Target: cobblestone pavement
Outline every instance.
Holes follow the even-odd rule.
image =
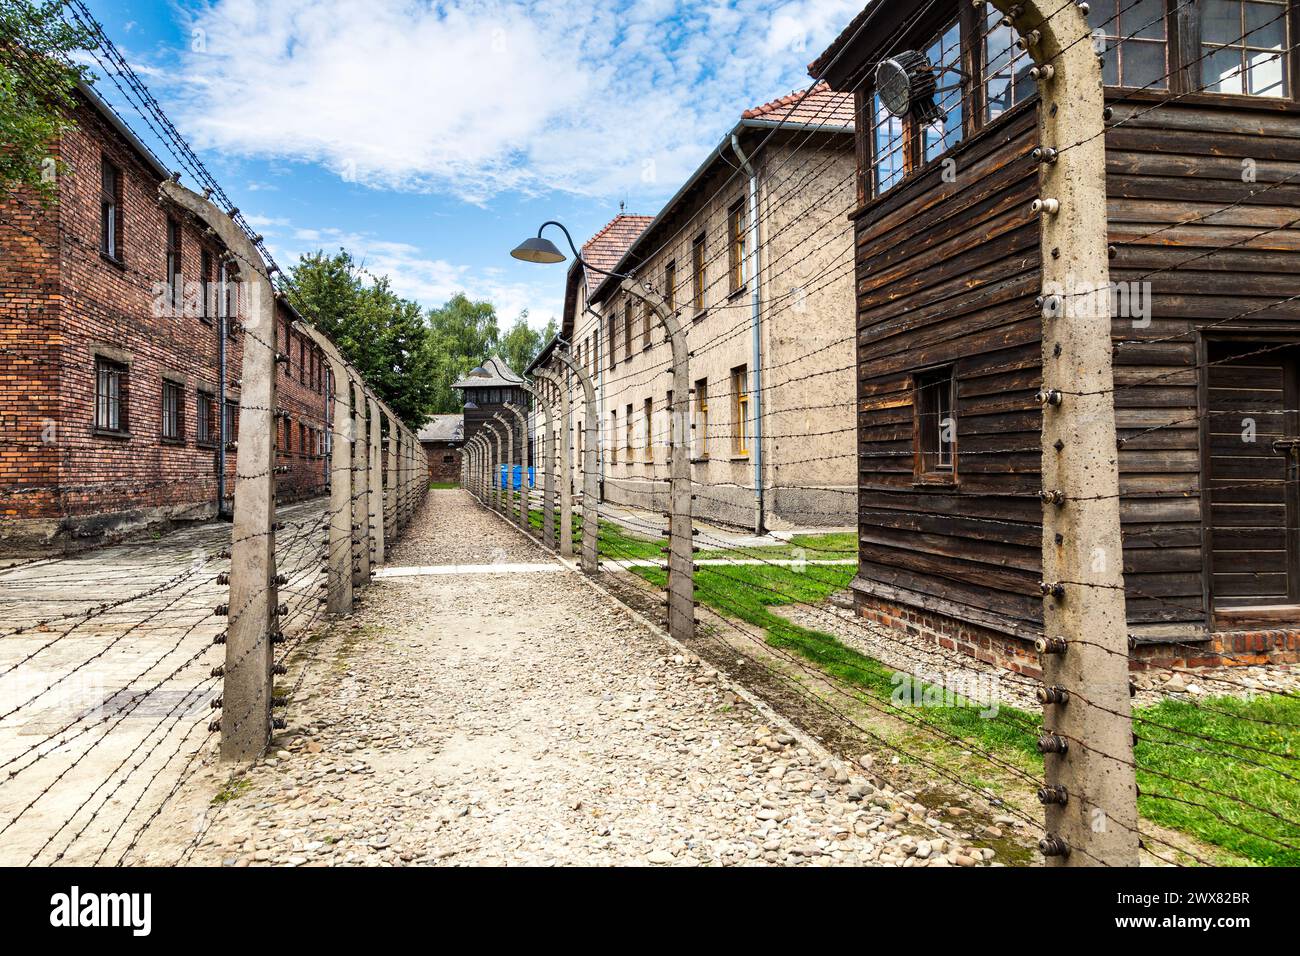
[[[432,492],[355,614],[338,622],[313,646],[284,731],[265,760],[234,777],[218,766],[205,766],[147,835],[132,862],[241,865],[562,864],[817,864],[974,865],[993,859],[993,850],[973,845],[955,829],[924,820],[926,811],[864,781],[857,768],[835,760],[780,719],[757,710],[697,658],[669,643],[568,569],[556,573],[550,557],[458,490]],[[401,568],[464,564],[464,573],[402,575]],[[503,575],[481,565],[523,565]]]
[[[220,694],[220,680],[211,673],[224,654],[212,641],[227,625],[213,610],[227,599],[228,589],[216,581],[229,567],[230,523],[213,521],[188,527],[157,539],[148,538],[69,556],[15,564],[0,571],[0,864],[115,862],[138,828],[165,799],[188,757],[211,744],[209,701]],[[279,566],[289,579],[280,596],[289,609],[282,628],[291,636],[318,611],[319,548],[326,531],[323,501],[286,506],[278,515],[284,526],[276,538]]]

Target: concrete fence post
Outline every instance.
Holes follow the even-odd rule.
[[[398,511],[397,499],[398,493],[398,448],[400,429],[396,425],[395,421],[390,415],[386,449],[387,471],[385,478],[384,509],[384,519],[386,535],[386,541],[396,540],[399,533],[397,517]]]
[[[245,304],[238,453],[235,488],[224,669],[221,708],[221,760],[250,762],[265,751],[271,728],[273,636],[278,631],[278,597],[275,555],[275,420],[277,364],[275,293],[257,248],[228,215],[204,198],[170,180],[159,185],[162,198],[183,208],[214,231],[226,248],[239,258]]]
[[[489,467],[488,492],[491,500],[490,507],[499,512],[503,511],[502,483],[500,477],[502,458],[502,434],[497,424],[487,421],[482,427],[490,435],[490,444],[488,457]]]
[[[340,615],[350,611],[353,603],[351,506],[352,496],[352,446],[354,439],[353,423],[349,401],[349,377],[346,363],[333,342],[315,328],[300,321],[294,325],[312,340],[325,356],[331,370],[332,408],[330,427],[330,461],[329,465],[330,517],[327,559],[327,612]]]
[[[560,463],[558,507],[559,511],[559,553],[564,557],[573,557],[572,518],[572,473],[571,450],[571,422],[572,412],[570,394],[563,375],[544,369],[538,369],[534,372],[538,378],[549,383],[555,391],[559,418],[559,459]]]
[[[670,475],[668,594],[668,621],[670,635],[679,640],[690,640],[694,635],[694,582],[693,491],[690,459],[692,446],[686,441],[674,441]],[[672,350],[673,408],[669,409],[672,430],[675,436],[687,436],[692,385],[689,374],[689,350],[686,333],[673,312],[669,310],[661,296],[652,292],[636,279],[628,278],[621,283],[622,290],[649,305],[657,315],[666,332]]]
[[[520,529],[526,533],[531,533],[530,514],[530,491],[528,471],[529,430],[527,414],[517,406],[508,403],[503,406],[508,413],[512,414],[518,422],[520,431],[520,491],[518,505],[518,522]]]
[[[597,453],[599,442],[599,419],[594,386],[589,375],[576,363],[567,349],[557,349],[554,356],[577,377],[583,389],[585,402],[585,436],[583,454],[582,551],[580,564],[585,573],[595,574],[599,569],[598,540],[599,477],[597,470]]]
[[[556,546],[555,495],[555,430],[551,404],[541,389],[526,383],[521,386],[532,395],[538,408],[542,411],[544,418],[544,437],[541,457],[544,463],[542,537],[544,544],[553,550]]]
[[[364,384],[354,376],[351,381],[352,395],[352,410],[355,438],[352,448],[352,469],[354,482],[352,501],[353,562],[352,570],[354,593],[368,584],[370,560],[368,527],[369,521],[368,508],[369,494],[368,481],[368,423]]]
[[[368,398],[370,421],[368,466],[369,529],[373,552],[372,563],[378,565],[385,562],[386,542],[383,515],[383,467],[381,445],[382,418],[379,401],[371,394]]]
[[[1042,353],[1043,640],[1040,644],[1043,676],[1045,785],[1039,795],[1045,809],[1046,835],[1039,845],[1051,865],[1136,866],[1140,860],[1131,713],[1112,367],[1102,74],[1085,14],[1079,7],[1047,0],[992,0],[1011,21],[1039,69],[1039,196],[1033,211],[1041,215]]]
[[[503,516],[509,520],[514,509],[514,500],[513,475],[515,460],[514,426],[509,417],[501,413],[496,413],[493,418],[500,424],[504,431],[504,461],[505,467],[504,476],[501,482],[504,492],[504,496],[502,500]]]

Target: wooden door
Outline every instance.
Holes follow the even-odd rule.
[[[1211,598],[1216,611],[1285,606],[1300,602],[1297,537],[1297,480],[1300,476],[1300,418],[1297,414],[1297,346],[1276,347],[1277,342],[1210,343],[1207,368],[1208,430],[1207,478],[1210,497],[1211,553]]]

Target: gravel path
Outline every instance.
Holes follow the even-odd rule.
[[[215,808],[202,809],[225,780],[211,767],[142,848],[133,861],[241,865],[562,864],[798,864],[973,865],[993,859],[993,850],[971,845],[956,820],[935,826],[920,808],[876,788],[777,719],[756,710],[695,657],[666,642],[580,578],[567,571],[397,576],[380,578],[366,592],[361,608],[322,638],[289,713],[290,724],[269,756],[223,792]],[[388,561],[389,569],[440,564],[549,564],[552,559],[459,491],[434,491]]]

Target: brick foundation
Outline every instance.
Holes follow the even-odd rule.
[[[858,616],[886,627],[894,628],[936,643],[940,646],[1033,678],[1041,678],[1038,656],[1029,638],[1012,635],[936,613],[878,599],[854,591],[854,607]],[[1195,668],[1300,663],[1300,627],[1295,627],[1264,630],[1214,632],[1207,641],[1157,642],[1139,644],[1132,651],[1131,668],[1162,667]]]

